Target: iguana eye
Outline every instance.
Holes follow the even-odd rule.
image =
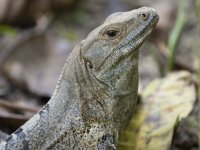
[[[110,29],[112,30],[107,30],[106,33],[107,36],[113,38],[115,38],[118,34],[120,32],[114,29]]]

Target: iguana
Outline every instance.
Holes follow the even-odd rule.
[[[103,24],[95,29],[88,35],[86,39],[82,41],[77,45],[68,58],[65,64],[55,91],[49,102],[35,115],[26,123],[9,136],[6,141],[0,143],[0,150],[44,150],[49,149],[66,150],[77,149],[98,150],[110,150],[115,149],[118,141],[119,132],[124,129],[132,114],[136,105],[138,85],[138,61],[139,49],[143,42],[147,38],[158,21],[158,14],[153,8],[143,7],[131,11],[114,13],[107,18]]]

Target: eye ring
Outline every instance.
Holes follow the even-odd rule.
[[[106,31],[105,34],[110,38],[115,38],[119,35],[119,31],[115,29],[110,29]]]
[[[145,21],[149,18],[149,13],[144,12],[140,14],[141,19]]]

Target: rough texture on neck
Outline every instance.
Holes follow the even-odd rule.
[[[25,124],[16,131],[6,140],[5,147],[6,150],[31,149],[73,149],[81,147],[87,149],[94,149],[98,147],[104,149],[107,140],[107,145],[114,148],[118,134],[117,130],[113,132],[114,125],[112,120],[108,121],[106,117],[106,112],[102,111],[102,107],[100,103],[94,100],[94,104],[89,104],[89,99],[93,99],[95,95],[96,96],[102,96],[98,99],[101,101],[106,98],[106,93],[104,98],[101,88],[92,89],[92,87],[97,87],[96,83],[92,81],[86,72],[84,72],[82,67],[80,63],[81,61],[79,56],[80,50],[79,45],[72,53],[66,63],[63,69],[59,82],[55,91],[50,101],[33,117]],[[94,105],[97,107],[92,107]],[[111,97],[108,99],[111,100]],[[107,121],[105,125],[106,119]]]
[[[81,128],[83,125],[83,121],[81,117],[80,94],[79,83],[78,78],[82,76],[81,74],[81,70],[79,62],[77,59],[79,59],[77,53],[79,53],[79,49],[75,49],[67,61],[64,67],[58,84],[56,90],[53,95],[50,101],[44,106],[42,110],[33,117],[24,125],[18,129],[15,133],[11,135],[9,139],[7,139],[6,149],[22,149],[20,148],[27,149],[25,148],[34,149],[46,149],[50,147],[54,147],[57,143],[62,142],[63,138],[66,138],[66,134],[69,138],[69,142],[74,143],[72,139],[70,141],[70,134],[73,138],[73,128]]]

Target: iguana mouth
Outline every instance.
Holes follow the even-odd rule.
[[[121,51],[121,49],[127,46],[128,48],[128,46],[132,47],[128,49],[127,52],[123,52],[129,54],[129,50],[131,53],[133,50],[138,48],[150,34],[152,31],[152,30],[155,26],[159,19],[157,15],[155,15],[154,17],[153,15],[152,21],[147,24],[144,28],[140,30],[141,31],[135,34],[135,31],[134,31],[127,35],[127,37],[122,42],[116,49],[120,51]],[[128,38],[131,37],[130,39]]]

